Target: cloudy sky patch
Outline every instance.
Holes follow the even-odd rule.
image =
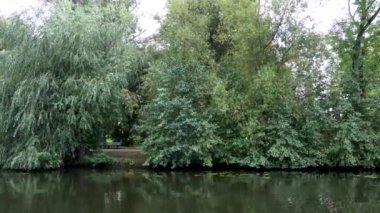
[[[327,33],[337,19],[342,18],[347,14],[347,0],[309,0],[309,7],[305,13],[315,20],[316,28],[319,31],[323,33]],[[154,15],[164,16],[166,12],[166,0],[139,0],[140,3],[136,13],[139,19],[139,26],[143,31],[142,37],[146,37],[153,34],[157,32],[159,28],[158,22],[154,20]],[[38,0],[0,0],[0,15],[7,16],[11,15],[11,14],[24,11],[34,7],[38,7],[42,5],[42,1]]]

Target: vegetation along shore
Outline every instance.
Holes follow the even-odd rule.
[[[91,166],[114,164],[132,166],[136,160],[118,160],[125,146],[138,147],[142,154],[137,156],[137,164],[152,168],[172,169],[233,167],[255,169],[296,169],[317,168],[321,169],[342,168],[378,169],[380,165],[380,29],[379,24],[380,2],[369,0],[352,0],[356,12],[338,21],[327,35],[319,33],[299,16],[308,6],[295,0],[282,1],[226,0],[169,0],[166,17],[157,17],[160,24],[159,33],[141,40],[135,12],[136,2],[132,0],[100,1],[62,1],[47,2],[48,11],[35,11],[35,18],[29,19],[23,14],[0,18],[0,169],[38,171],[56,169],[84,161]],[[101,150],[105,144],[120,151]]]

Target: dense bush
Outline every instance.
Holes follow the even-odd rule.
[[[160,73],[158,81],[157,95],[145,108],[142,123],[140,128],[147,136],[142,144],[147,153],[147,157],[146,165],[155,167],[159,166],[164,167],[183,167],[192,164],[199,164],[205,166],[212,166],[212,157],[216,146],[220,139],[215,134],[216,126],[210,122],[212,118],[207,107],[212,88],[208,84],[204,69],[201,65],[188,62],[179,63],[175,58],[170,58],[161,63],[158,67]]]

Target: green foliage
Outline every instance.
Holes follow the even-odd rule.
[[[0,99],[1,139],[0,145],[2,152],[0,166],[6,168],[31,170],[57,168],[61,166],[64,159],[75,158],[75,149],[82,143],[96,142],[95,137],[98,130],[118,120],[129,105],[128,79],[132,72],[136,48],[132,39],[135,28],[135,21],[132,14],[122,1],[116,1],[103,7],[97,6],[76,6],[66,1],[55,3],[51,15],[41,27],[35,27],[24,24],[22,20],[16,17],[11,19],[3,37],[7,51],[4,55],[0,81],[1,101]],[[8,34],[17,35],[8,37]]]
[[[356,166],[375,167],[379,165],[379,141],[380,135],[378,122],[379,114],[379,103],[380,97],[376,95],[376,90],[379,86],[379,80],[380,70],[375,53],[379,47],[378,37],[378,24],[368,17],[376,18],[378,14],[374,12],[380,7],[379,1],[356,0],[352,2],[358,9],[349,20],[343,20],[338,23],[338,27],[334,29],[332,43],[334,49],[338,56],[337,60],[334,65],[335,71],[333,76],[335,85],[332,86],[332,107],[334,114],[334,120],[332,120],[331,130],[333,139],[330,143],[329,160],[332,164],[342,166]]]
[[[380,159],[379,153],[375,144],[379,137],[371,128],[371,123],[363,120],[361,114],[357,112],[354,112],[350,103],[347,103],[342,106],[342,112],[344,117],[333,125],[334,137],[331,141],[328,154],[329,160],[333,165],[340,166],[355,166],[374,167],[376,162]],[[351,110],[351,112],[347,112],[347,110]]]
[[[305,8],[304,1],[294,0],[285,1],[219,0],[171,0],[168,4],[168,12],[153,46],[135,42],[136,21],[130,10],[136,1],[82,1],[78,4],[57,2],[50,16],[41,27],[28,26],[18,17],[0,21],[0,130],[0,167],[29,170],[57,168],[67,159],[75,158],[75,150],[80,144],[95,142],[100,129],[117,141],[128,138],[124,143],[139,142],[147,154],[146,166],[175,168],[196,165],[208,167],[218,164],[245,166],[257,168],[300,168],[324,166],[339,167],[363,166],[372,168],[380,165],[380,103],[379,86],[380,70],[377,53],[380,49],[378,23],[367,19],[380,6],[377,1],[356,0],[357,10],[350,19],[340,22],[329,36],[319,35],[298,18]],[[106,157],[99,155],[99,162]],[[135,128],[137,119],[140,124]]]
[[[143,110],[142,129],[144,138],[143,145],[148,155],[147,165],[168,167],[187,166],[198,163],[203,165],[220,164],[229,164],[259,168],[299,168],[323,166],[356,166],[373,167],[378,166],[379,158],[378,135],[378,107],[374,103],[375,98],[360,100],[361,106],[346,109],[352,102],[357,84],[345,70],[351,67],[348,54],[351,46],[346,43],[335,41],[341,45],[336,52],[341,58],[340,67],[330,66],[336,71],[331,73],[321,72],[321,68],[328,59],[333,60],[335,56],[327,52],[326,39],[306,27],[296,17],[305,7],[297,1],[270,1],[265,6],[255,1],[245,0],[237,2],[219,0],[175,1],[169,1],[169,10],[159,35],[163,57],[157,59],[146,82],[151,99]],[[376,63],[367,62],[371,69],[378,70]],[[350,34],[345,38],[354,38],[351,28],[345,28]],[[206,85],[208,93],[198,90]],[[208,101],[200,105],[203,97],[207,97]],[[196,130],[188,132],[187,124]]]
[[[121,164],[127,167],[130,167],[135,165],[135,162],[133,160],[129,159],[125,159],[121,161]]]
[[[145,135],[142,145],[147,154],[146,166],[156,167],[186,167],[193,165],[212,166],[215,149],[220,140],[216,133],[217,126],[213,121],[213,113],[209,106],[212,105],[213,92],[218,80],[213,73],[209,72],[213,65],[212,54],[208,48],[209,28],[210,22],[207,12],[202,9],[207,10],[212,1],[199,0],[195,2],[172,1],[169,6],[170,10],[166,20],[163,24],[160,35],[162,44],[168,47],[152,68],[147,80],[150,84],[151,100],[143,109],[141,124],[139,128],[141,133]]]
[[[160,86],[157,89],[157,94],[153,100],[144,108],[140,129],[146,136],[142,145],[147,153],[147,158],[146,165],[156,167],[186,167],[192,164],[199,164],[205,166],[212,166],[212,161],[213,149],[220,139],[214,134],[216,126],[210,122],[211,118],[207,107],[210,95],[210,87],[207,76],[202,65],[197,64],[196,62],[186,61],[180,63],[174,58],[169,58],[157,65],[158,72],[160,72],[160,76],[158,80]]]
[[[91,155],[86,157],[85,160],[88,163],[94,168],[99,168],[114,165],[117,161],[112,157],[102,152],[98,152],[100,153],[95,153]]]

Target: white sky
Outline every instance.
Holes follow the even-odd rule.
[[[309,0],[309,7],[306,13],[311,16],[315,21],[317,30],[323,33],[327,33],[336,19],[343,17],[347,14],[347,0]],[[140,28],[145,32],[141,37],[146,37],[158,31],[159,26],[157,22],[152,19],[157,14],[161,16],[165,15],[166,0],[139,0],[140,4],[137,12],[139,19],[139,24]],[[41,1],[37,0],[0,0],[0,15],[9,15],[16,12],[20,12],[29,8],[34,7],[41,5]]]
[[[321,32],[326,34],[331,28],[335,21],[338,19],[344,18],[348,13],[348,0],[308,0],[308,8],[306,12],[307,13],[315,20],[316,24],[316,28]]]

